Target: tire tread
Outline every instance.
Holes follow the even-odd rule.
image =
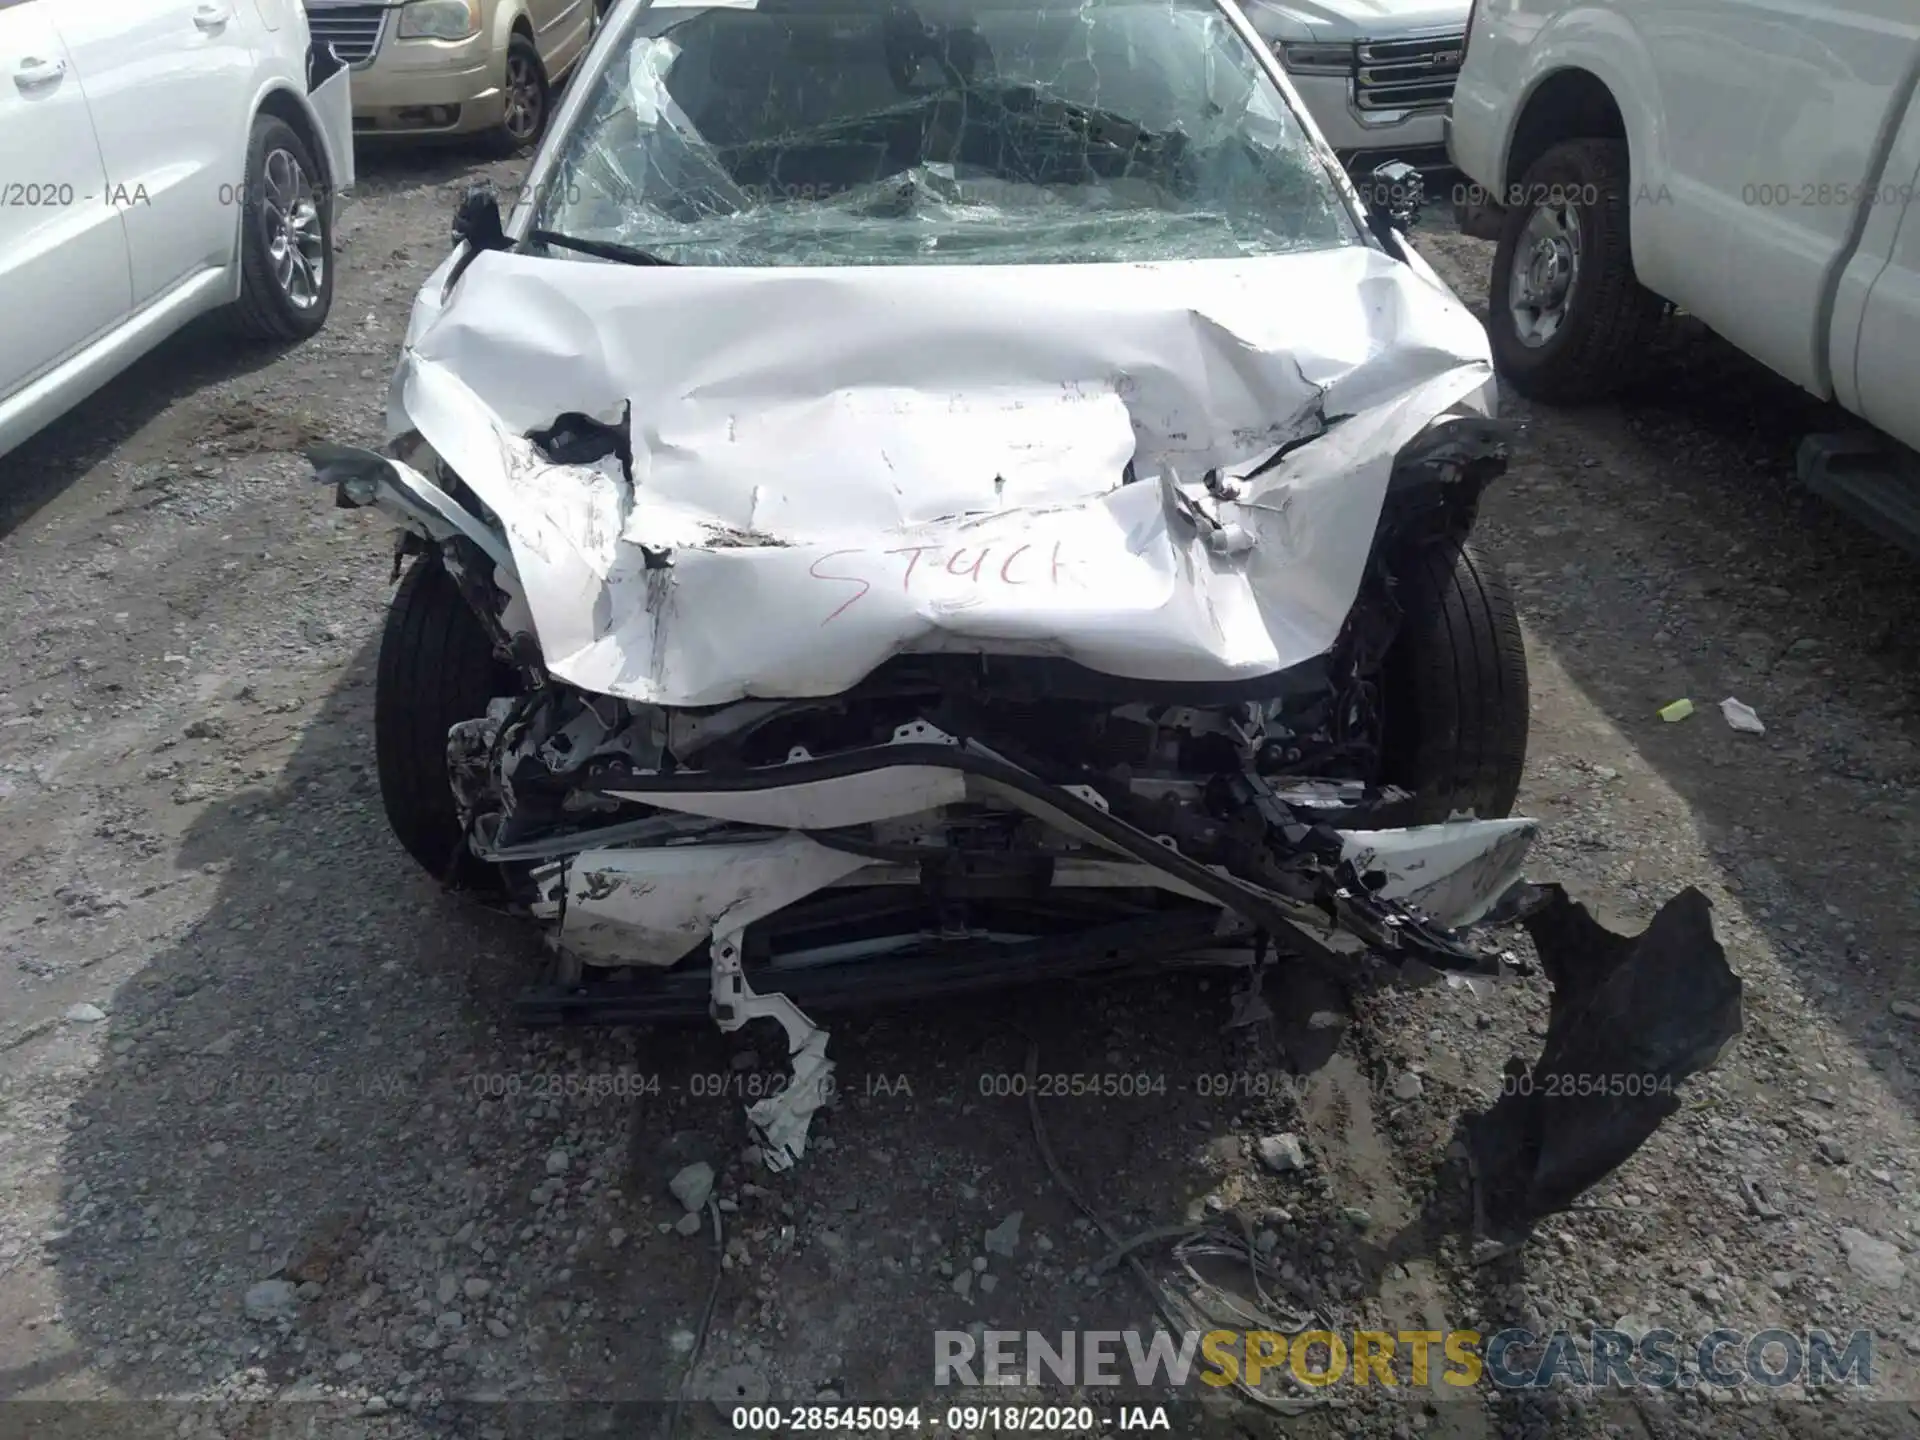
[[[1525,762],[1529,721],[1529,692],[1524,642],[1510,592],[1499,568],[1467,543],[1450,540],[1423,547],[1409,564],[1402,590],[1409,617],[1397,646],[1399,665],[1390,664],[1389,725],[1395,724],[1394,709],[1404,707],[1399,733],[1412,741],[1399,747],[1393,780],[1416,793],[1414,823],[1438,823],[1459,812],[1500,819],[1513,811]]]
[[[553,93],[553,78],[549,76],[534,40],[525,31],[515,30],[509,38],[509,53],[516,48],[525,48],[537,66],[542,80],[542,114],[541,127],[531,139],[523,141],[511,135],[503,124],[484,134],[481,144],[497,158],[509,159],[534,151],[544,137],[552,121]]]
[[[1508,274],[1529,211],[1517,206],[1508,215],[1497,247],[1489,293],[1489,332],[1502,375],[1522,395],[1551,404],[1603,399],[1630,382],[1659,337],[1667,307],[1663,300],[1640,284],[1632,263],[1628,185],[1629,155],[1624,141],[1582,138],[1555,145],[1530,167],[1520,185],[1523,195],[1562,182],[1597,190],[1600,203],[1581,210],[1592,217],[1597,234],[1582,237],[1588,252],[1580,278],[1586,293],[1576,292],[1565,343],[1535,351],[1523,346],[1512,328],[1505,298]]]
[[[253,198],[263,183],[259,172],[267,138],[276,127],[283,130],[311,175],[317,180],[324,179],[309,146],[283,119],[266,113],[255,117],[249,139],[245,200],[243,204],[239,249],[242,273],[239,299],[229,309],[233,328],[246,339],[278,343],[291,343],[306,339],[323,326],[331,305],[331,290],[335,268],[331,253],[327,255],[326,278],[328,294],[317,323],[310,327],[299,324],[279,302],[278,284],[266,268],[266,258],[254,238]],[[333,240],[331,217],[322,214],[322,234],[330,253]]]
[[[511,679],[449,572],[435,555],[418,560],[401,580],[388,612],[379,652],[375,696],[376,767],[383,804],[396,837],[411,856],[434,876],[463,887],[484,886],[494,873],[465,847],[447,771],[447,733],[456,722],[478,717]]]

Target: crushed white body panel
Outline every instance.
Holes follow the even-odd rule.
[[[686,956],[708,937],[737,931],[818,891],[843,884],[916,883],[915,867],[884,864],[791,833],[770,838],[583,852],[567,863],[559,943],[588,964],[669,966]],[[1377,891],[1385,898],[1408,901],[1443,927],[1466,926],[1478,920],[1521,878],[1522,864],[1538,825],[1529,819],[1502,819],[1389,830],[1342,832],[1343,856],[1364,873],[1383,877]],[[1056,869],[1053,884],[1062,888],[1150,885],[1218,905],[1220,901],[1145,863],[1124,864],[1083,853]],[[818,814],[845,813],[835,788],[855,789],[861,781],[928,767],[903,767],[817,783]],[[1338,947],[1351,940],[1329,925],[1317,938]],[[923,813],[909,802],[886,818],[915,818]],[[667,805],[708,796],[651,797]],[[791,794],[790,790],[749,792],[734,798]],[[1001,791],[1009,800],[1023,799],[1019,792]],[[958,772],[939,772],[965,782]]]
[[[1380,873],[1386,878],[1378,893],[1384,898],[1406,901],[1449,928],[1467,927],[1481,919],[1522,877],[1525,858],[1538,829],[1536,820],[1516,817],[1496,820],[1465,820],[1408,828],[1342,832],[1342,857],[1364,873]]]
[[[863,858],[827,848],[795,833],[766,841],[733,841],[711,844],[583,851],[566,866],[566,902],[557,941],[585,962],[612,965],[669,966],[684,958],[724,925],[737,930],[837,881],[868,864]]]
[[[1267,675],[1325,652],[1347,614],[1363,573],[1395,453],[1441,412],[1481,404],[1491,369],[1484,332],[1451,296],[1382,252],[1355,247],[1254,259],[1126,265],[644,269],[485,252],[474,259],[442,306],[420,324],[394,384],[396,410],[501,520],[549,672],[584,689],[675,708],[843,692],[892,655],[953,650],[1064,657],[1110,675],[1166,681],[1229,681]],[[551,464],[525,435],[571,413],[631,427],[632,478],[613,457],[588,465]],[[1233,482],[1286,444],[1312,438],[1259,475]],[[1202,480],[1218,470],[1238,498],[1210,496]]]

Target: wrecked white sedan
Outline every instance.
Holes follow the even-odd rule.
[[[1362,207],[1239,10],[1216,0],[828,0],[657,4],[621,6],[558,115],[508,224],[485,193],[462,205],[459,248],[422,291],[391,394],[389,453],[323,445],[314,460],[343,503],[394,511],[411,564],[395,595],[377,674],[378,775],[396,835],[434,875],[495,891],[545,925],[562,962],[557,983],[528,997],[532,1018],[639,1021],[706,1009],[727,1029],[767,1016],[787,1028],[794,1081],[750,1112],[771,1165],[792,1164],[830,1084],[826,1036],[806,1011],[1194,956],[1333,967],[1344,975],[1504,971],[1463,929],[1513,901],[1533,822],[1511,817],[1528,734],[1526,659],[1505,583],[1468,541],[1482,487],[1505,467],[1484,332],[1383,219]],[[1738,992],[1699,906],[1668,907],[1662,955],[1648,963],[1649,935],[1601,958],[1560,897],[1535,905],[1586,959],[1542,958],[1577,1010],[1543,1060],[1609,1030],[1607,1069],[1684,1076],[1738,1026]],[[1683,1035],[1594,1010],[1596,986],[1651,962],[1692,985]],[[1537,1106],[1519,1118],[1512,1176],[1539,1209],[1590,1151],[1542,1178]],[[1630,1139],[1613,1127],[1598,1174],[1625,1156],[1673,1102],[1670,1091]]]

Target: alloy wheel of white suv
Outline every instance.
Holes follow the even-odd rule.
[[[234,318],[242,332],[260,339],[291,341],[307,338],[320,330],[330,309],[333,291],[331,208],[324,173],[306,142],[284,120],[264,113],[254,120],[249,146],[241,240],[242,287]]]

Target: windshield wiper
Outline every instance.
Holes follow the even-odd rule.
[[[533,229],[527,236],[529,241],[578,252],[604,259],[638,266],[674,266],[679,264],[644,249],[619,243],[572,236],[546,229]]]

